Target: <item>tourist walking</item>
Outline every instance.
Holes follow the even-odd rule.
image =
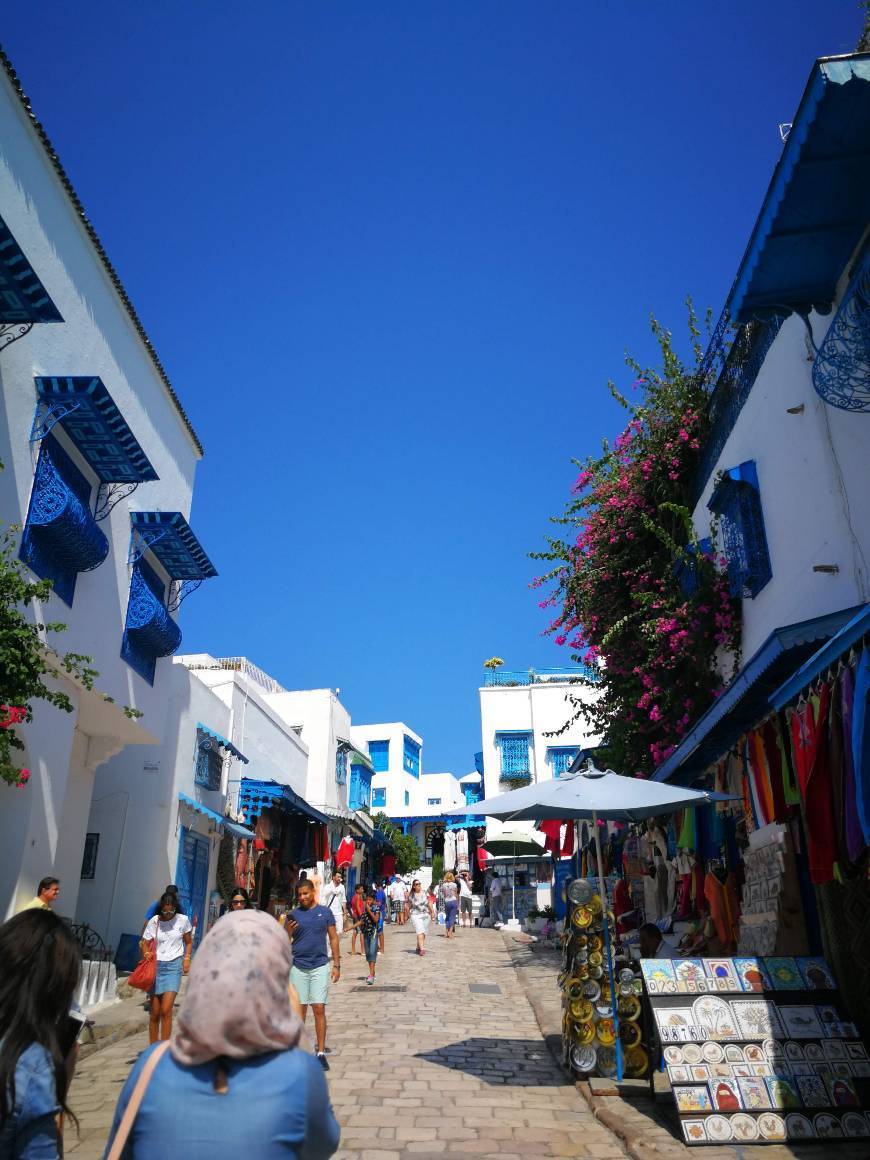
[[[405,911],[407,891],[405,886],[401,879],[396,875],[393,879],[388,889],[390,904],[392,921],[399,925],[403,925],[405,921]]]
[[[300,882],[297,890],[299,905],[289,914],[286,929],[293,943],[293,960],[291,980],[298,994],[301,1005],[303,1023],[307,1017],[307,1010],[311,1005],[314,1020],[317,1058],[325,1071],[329,1068],[325,1050],[327,1022],[326,1011],[330,981],[338,984],[340,977],[340,951],[334,916],[330,908],[316,904],[313,884],[306,879]],[[327,939],[333,960],[331,970],[327,951]]]
[[[419,879],[414,879],[409,896],[409,907],[411,923],[416,935],[416,953],[421,956],[425,954],[425,942],[430,922],[435,916],[434,902],[432,896],[423,890]]]
[[[365,889],[363,884],[357,884],[350,905],[353,927],[352,925],[351,955],[364,954],[364,942],[363,937],[358,927],[358,921],[364,912],[365,904]],[[357,951],[357,940],[359,940],[361,950]]]
[[[490,914],[496,926],[504,923],[503,908],[503,885],[497,871],[493,871],[489,891]]]
[[[451,940],[455,935],[455,927],[459,906],[459,888],[452,872],[448,871],[444,876],[440,890],[445,912],[445,937]]]
[[[374,984],[378,949],[378,928],[381,917],[373,891],[364,900],[363,913],[355,925],[361,928],[364,949],[369,971],[366,983],[370,986]]]
[[[230,912],[241,910],[247,910],[254,909],[253,904],[247,891],[243,888],[237,886],[234,890],[230,898]]]
[[[36,895],[19,909],[19,913],[32,909],[40,909],[51,910],[60,892],[60,882],[56,877],[48,876],[40,881],[38,885]]]
[[[380,919],[378,931],[378,938],[379,950],[381,954],[385,954],[385,944],[384,925],[388,911],[388,903],[386,891],[386,879],[384,879],[380,888],[375,882],[372,887],[377,902],[380,909]]]
[[[347,899],[345,886],[340,872],[336,870],[332,875],[330,880],[322,890],[322,903],[332,911],[335,921],[337,935],[341,936],[344,930],[345,917],[347,910]]]
[[[143,957],[149,961],[154,955],[154,943],[156,939],[156,975],[154,987],[149,994],[150,1001],[149,1043],[169,1039],[172,1028],[173,1008],[183,975],[189,972],[192,947],[192,927],[189,919],[178,911],[177,897],[168,891],[160,898],[158,913],[146,924],[140,943]]]
[[[81,970],[81,956],[77,945],[66,924],[47,907],[31,907],[0,926],[0,1144],[0,1156],[7,1158],[57,1158],[63,1151],[58,1115],[68,1112],[66,1101],[75,1063],[77,1022],[68,1018]]]
[[[155,1045],[142,1053],[120,1093],[106,1155],[113,1157],[113,1146],[124,1160],[148,1160],[152,1157],[179,1157],[185,1160],[234,1160],[253,1151],[259,1160],[327,1160],[338,1147],[340,1131],[330,1104],[325,1076],[313,1057],[299,1046],[303,1023],[287,1003],[287,984],[292,958],[290,943],[278,924],[266,913],[241,909],[222,918],[204,939],[192,968],[186,998],[172,1043]],[[140,1082],[148,1082],[125,1142],[124,1115]],[[146,1069],[154,1067],[149,1081]]]
[[[185,914],[185,909],[180,899],[177,885],[173,884],[168,884],[162,895],[153,901],[146,912],[144,918],[145,924],[158,913],[160,902],[165,893],[175,895],[176,907],[178,914]]]
[[[473,895],[468,872],[460,872],[458,883],[460,895],[459,899],[460,905],[460,925],[471,927],[473,924]]]

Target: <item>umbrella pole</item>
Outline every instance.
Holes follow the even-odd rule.
[[[603,912],[603,922],[608,975],[610,984],[612,1013],[616,1037],[616,1043],[617,1081],[623,1081],[623,1063],[618,1014],[618,995],[615,983],[613,965],[613,954],[608,917],[608,903],[603,874],[603,861],[597,814],[594,810],[592,816],[596,851],[598,883]]]

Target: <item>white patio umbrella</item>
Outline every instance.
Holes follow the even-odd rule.
[[[512,909],[511,924],[517,926],[515,902],[516,876],[516,860],[520,858],[540,858],[544,853],[543,840],[539,834],[517,830],[506,830],[484,842],[482,847],[493,857],[508,857],[514,859],[514,869],[511,877],[512,885]]]

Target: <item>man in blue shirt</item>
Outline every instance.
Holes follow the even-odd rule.
[[[298,906],[289,917],[286,927],[293,944],[293,964],[290,978],[299,995],[303,1021],[307,1018],[307,1007],[311,1005],[314,1015],[317,1057],[325,1071],[329,1069],[325,1048],[327,1026],[325,1008],[328,996],[330,975],[334,984],[340,980],[340,950],[334,915],[328,907],[316,904],[313,884],[307,880],[301,880],[297,888]],[[331,972],[327,952],[327,937],[331,948],[332,962]]]

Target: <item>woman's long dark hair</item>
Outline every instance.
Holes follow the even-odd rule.
[[[59,1034],[64,1028],[81,972],[81,955],[75,939],[60,918],[48,910],[30,909],[12,918],[0,927],[0,1073],[0,1127],[11,1116],[15,1103],[15,1069],[21,1055],[31,1044],[41,1044],[50,1056],[54,1069],[57,1100],[64,1112],[69,1113],[66,1103],[68,1080],[66,1062],[61,1052]]]

